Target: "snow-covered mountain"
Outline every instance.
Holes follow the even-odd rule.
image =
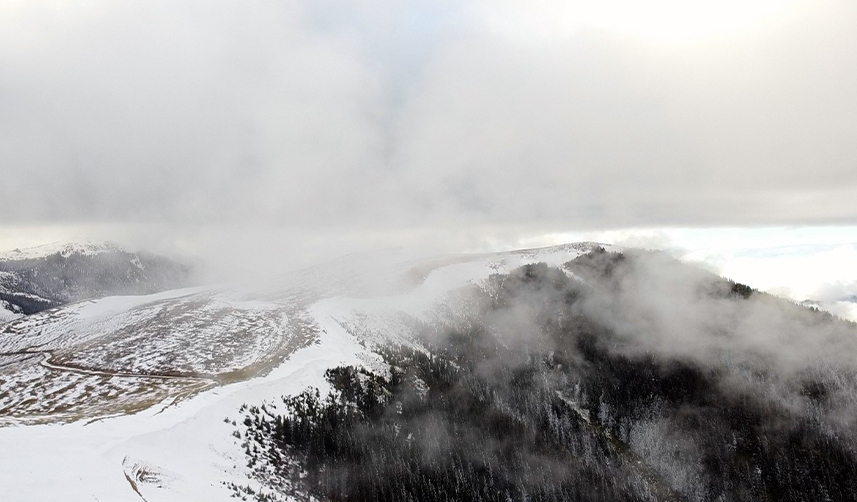
[[[325,377],[327,369],[353,366],[370,372],[351,383],[388,386],[402,360],[388,354],[388,348],[429,355],[442,371],[468,372],[456,399],[475,395],[497,423],[543,423],[568,449],[527,453],[542,466],[569,465],[577,487],[603,486],[604,494],[629,493],[627,500],[770,500],[791,490],[777,476],[790,476],[810,490],[828,490],[830,499],[845,500],[850,491],[837,471],[822,479],[804,468],[828,464],[823,457],[804,465],[804,451],[824,452],[846,469],[853,464],[853,426],[845,419],[855,406],[857,355],[853,326],[660,256],[581,242],[548,248],[487,254],[416,258],[394,251],[349,257],[276,278],[276,286],[226,286],[176,290],[150,295],[100,298],[30,315],[0,326],[0,490],[16,501],[228,501],[238,495],[250,500],[289,500],[289,490],[311,478],[285,476],[276,445],[266,439],[289,411],[287,397],[318,387],[322,396],[344,382]],[[418,400],[437,390],[416,365],[398,378],[414,388]],[[423,441],[419,431],[430,430],[437,440],[442,409],[436,408],[414,430],[414,441]],[[804,428],[793,450],[780,451],[793,421]],[[478,451],[473,439],[491,429],[488,423],[453,442]],[[532,390],[506,395],[506,377],[519,387],[523,377]],[[481,459],[497,456],[487,435]],[[436,403],[452,402],[441,392]],[[515,398],[530,404],[516,409]],[[396,417],[395,405],[383,417]],[[526,478],[526,487],[542,482]]]
[[[18,500],[139,500],[138,490],[147,501],[231,500],[231,493],[220,481],[246,482],[244,455],[223,417],[235,416],[242,403],[274,399],[283,394],[298,392],[308,385],[324,386],[324,370],[342,364],[382,365],[371,345],[385,339],[407,340],[414,327],[412,320],[447,302],[449,292],[532,262],[564,263],[593,247],[586,243],[543,249],[471,256],[450,256],[421,261],[389,251],[377,257],[357,255],[278,278],[282,287],[256,292],[243,287],[186,289],[152,295],[102,298],[20,318],[0,329],[0,422],[7,426],[0,429],[0,486]],[[37,452],[43,447],[55,452],[47,458]],[[35,473],[47,471],[54,473],[46,480]]]
[[[25,249],[17,249],[0,253],[0,322],[25,314],[31,314],[67,303],[112,295],[147,294],[173,289],[187,285],[190,270],[188,266],[160,256],[141,252],[131,252],[113,243],[91,242],[76,243],[56,243]]]
[[[54,255],[59,255],[66,258],[74,254],[88,256],[92,256],[104,253],[115,252],[126,252],[123,248],[116,243],[95,241],[69,242],[65,242],[57,241],[52,243],[26,248],[18,248],[11,250],[0,251],[0,262],[7,261],[13,261],[45,258]]]

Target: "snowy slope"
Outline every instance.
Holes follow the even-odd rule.
[[[0,324],[11,321],[23,316],[20,307],[17,306],[10,303],[5,300],[0,299]],[[5,273],[0,272],[0,276]]]
[[[238,409],[243,403],[258,404],[323,383],[324,370],[341,364],[363,364],[380,370],[379,359],[370,352],[373,344],[386,340],[407,341],[411,321],[441,313],[449,298],[458,289],[531,262],[563,263],[592,248],[588,243],[517,252],[448,257],[420,261],[387,255],[380,262],[353,257],[334,264],[286,276],[280,289],[251,294],[230,289],[185,290],[147,297],[113,298],[67,307],[28,322],[13,323],[14,331],[0,334],[7,361],[0,360],[0,382],[18,379],[36,382],[39,378],[21,377],[20,366],[62,375],[69,368],[88,365],[88,371],[118,371],[121,375],[74,375],[78,377],[121,378],[120,386],[135,386],[160,392],[139,401],[139,408],[111,406],[109,399],[81,410],[80,392],[106,383],[65,381],[43,396],[63,395],[62,404],[33,426],[34,418],[6,410],[6,427],[0,427],[0,493],[11,495],[3,499],[22,501],[198,501],[230,500],[231,493],[222,482],[248,483],[239,440],[231,435],[236,428],[224,419],[238,419]],[[223,362],[202,348],[223,345],[237,325],[245,327],[240,343]],[[285,333],[293,343],[289,350],[269,352],[267,334]],[[172,388],[182,378],[196,378],[197,388]],[[244,374],[234,368],[267,358],[271,365],[243,366]],[[189,319],[184,328],[173,328],[176,315]],[[20,355],[32,350],[50,351],[51,356]],[[42,364],[57,353],[57,369]],[[152,376],[170,371],[177,374],[161,380]],[[80,413],[88,419],[73,421],[69,413]],[[214,368],[222,373],[203,373],[204,368]],[[197,333],[195,321],[200,315],[203,321]],[[11,398],[0,395],[0,408]],[[233,377],[217,380],[224,371]],[[41,392],[33,382],[29,392]],[[233,320],[219,324],[225,316]],[[14,358],[28,357],[23,363]]]
[[[86,419],[144,408],[170,397],[189,395],[222,383],[241,380],[270,369],[295,350],[312,341],[314,335],[304,328],[302,316],[288,313],[289,306],[248,298],[246,293],[221,288],[178,290],[149,296],[114,297],[84,302],[18,319],[0,328],[0,424],[4,417],[37,422]]]
[[[83,242],[56,242],[28,248],[8,250],[0,251],[0,261],[24,260],[44,258],[53,255],[57,254],[63,257],[67,257],[76,254],[87,256],[92,256],[107,252],[128,252],[116,243],[109,242],[81,241]]]

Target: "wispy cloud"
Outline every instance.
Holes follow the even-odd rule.
[[[0,10],[0,225],[78,225],[161,226],[174,234],[250,226],[299,232],[405,232],[416,227],[436,241],[451,227],[530,228],[529,233],[617,227],[846,223],[857,219],[857,155],[851,129],[857,118],[857,39],[853,31],[857,10],[852,2],[703,2],[687,8],[682,2],[655,2],[643,13],[635,3],[546,2],[533,7],[519,2],[261,1],[246,3],[176,2],[5,2]]]

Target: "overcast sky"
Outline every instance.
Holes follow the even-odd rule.
[[[0,0],[0,227],[6,236],[68,228],[134,229],[132,233],[176,242],[189,235],[279,235],[283,240],[346,234],[371,241],[378,236],[467,241],[476,228],[484,239],[635,227],[857,225],[857,1],[724,0],[693,2],[675,0],[582,2],[313,0],[309,1],[85,1]]]

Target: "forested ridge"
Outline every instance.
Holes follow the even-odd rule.
[[[857,443],[839,400],[853,395],[849,379],[819,368],[790,372],[727,355],[715,360],[664,351],[634,339],[591,309],[599,294],[617,298],[627,279],[637,280],[637,257],[596,250],[565,265],[566,271],[541,264],[526,266],[507,275],[496,275],[471,293],[465,317],[424,325],[416,347],[390,346],[377,349],[390,369],[384,376],[356,367],[339,367],[326,372],[332,391],[324,397],[315,389],[284,398],[278,407],[244,406],[236,435],[242,441],[250,470],[262,489],[232,485],[235,495],[246,500],[274,500],[387,501],[614,501],[685,500],[702,501],[857,500]],[[714,277],[693,284],[694,294],[741,313],[753,301],[768,302],[749,287]],[[852,329],[827,316],[807,310],[807,325],[825,329]]]

